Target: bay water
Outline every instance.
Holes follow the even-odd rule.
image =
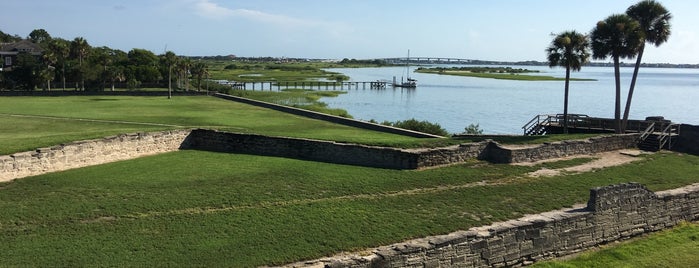
[[[461,133],[468,124],[477,124],[486,134],[521,134],[523,125],[538,114],[558,114],[563,112],[564,81],[528,81],[506,80],[417,73],[413,72],[416,67],[384,67],[380,68],[341,68],[328,70],[348,75],[353,82],[390,81],[386,89],[372,89],[368,86],[349,89],[346,94],[320,99],[330,107],[344,109],[357,120],[392,121],[414,119],[438,123],[450,133]],[[659,68],[641,68],[637,82],[630,113],[630,119],[643,119],[648,116],[663,116],[672,122],[699,125],[699,69]],[[573,78],[595,79],[595,81],[570,81],[569,113],[610,118],[614,118],[614,102],[615,94],[613,67],[584,67],[581,71],[572,73]],[[510,66],[541,71],[533,75],[546,75],[565,78],[565,69],[542,66]],[[394,88],[389,85],[394,76],[399,81],[409,73],[411,77],[419,81],[416,89]],[[633,68],[622,68],[622,114]],[[453,67],[442,65],[438,67]]]

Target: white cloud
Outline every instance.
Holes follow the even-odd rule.
[[[233,9],[222,6],[209,0],[197,0],[194,4],[196,14],[202,17],[221,20],[231,18],[240,18],[279,26],[292,27],[304,27],[317,25],[318,23],[312,21],[281,15],[266,13],[261,11],[246,9]]]

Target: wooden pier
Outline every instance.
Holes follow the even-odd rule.
[[[321,81],[290,81],[286,82],[272,81],[265,81],[263,82],[231,82],[221,83],[221,84],[230,86],[234,89],[241,90],[258,90],[262,91],[267,90],[271,91],[274,90],[280,91],[283,89],[289,89],[293,88],[317,90],[338,90],[361,89],[384,89],[388,86],[388,81],[376,81],[354,82],[343,82]]]
[[[640,149],[651,151],[656,151],[664,148],[671,149],[680,133],[680,124],[674,123],[661,117],[658,116],[654,117],[648,117],[644,120],[629,120],[624,133],[639,133],[638,145]],[[569,133],[615,133],[615,119],[591,117],[580,114],[568,114],[568,129]],[[537,115],[522,127],[524,131],[524,136],[533,135],[558,134],[563,133],[563,128],[564,118],[562,114],[554,115]]]

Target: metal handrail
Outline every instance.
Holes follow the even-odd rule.
[[[644,131],[639,137],[639,140],[642,141],[643,141],[655,131],[655,123],[651,123]]]
[[[659,148],[663,148],[666,143],[670,142],[667,149],[671,149],[672,145],[671,141],[672,135],[672,134],[676,134],[674,133],[676,130],[678,135],[679,133],[679,128],[675,129],[675,127],[679,125],[677,124],[670,124],[660,133],[662,134],[658,137],[659,143]]]

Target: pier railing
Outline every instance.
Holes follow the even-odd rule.
[[[376,81],[346,82],[324,81],[271,81],[253,82],[219,81],[219,84],[229,86],[234,89],[243,90],[280,90],[288,88],[297,88],[308,89],[323,90],[368,89],[385,89],[389,82],[380,80]]]
[[[604,132],[615,132],[615,119],[592,117],[582,114],[569,114],[567,120],[569,129],[573,129]],[[541,135],[551,133],[551,128],[562,128],[564,124],[564,118],[563,114],[556,114],[554,115],[538,115],[523,126],[524,135]],[[625,132],[640,133],[644,133],[648,128],[659,129],[664,129],[674,124],[667,120],[628,120],[627,126]]]

